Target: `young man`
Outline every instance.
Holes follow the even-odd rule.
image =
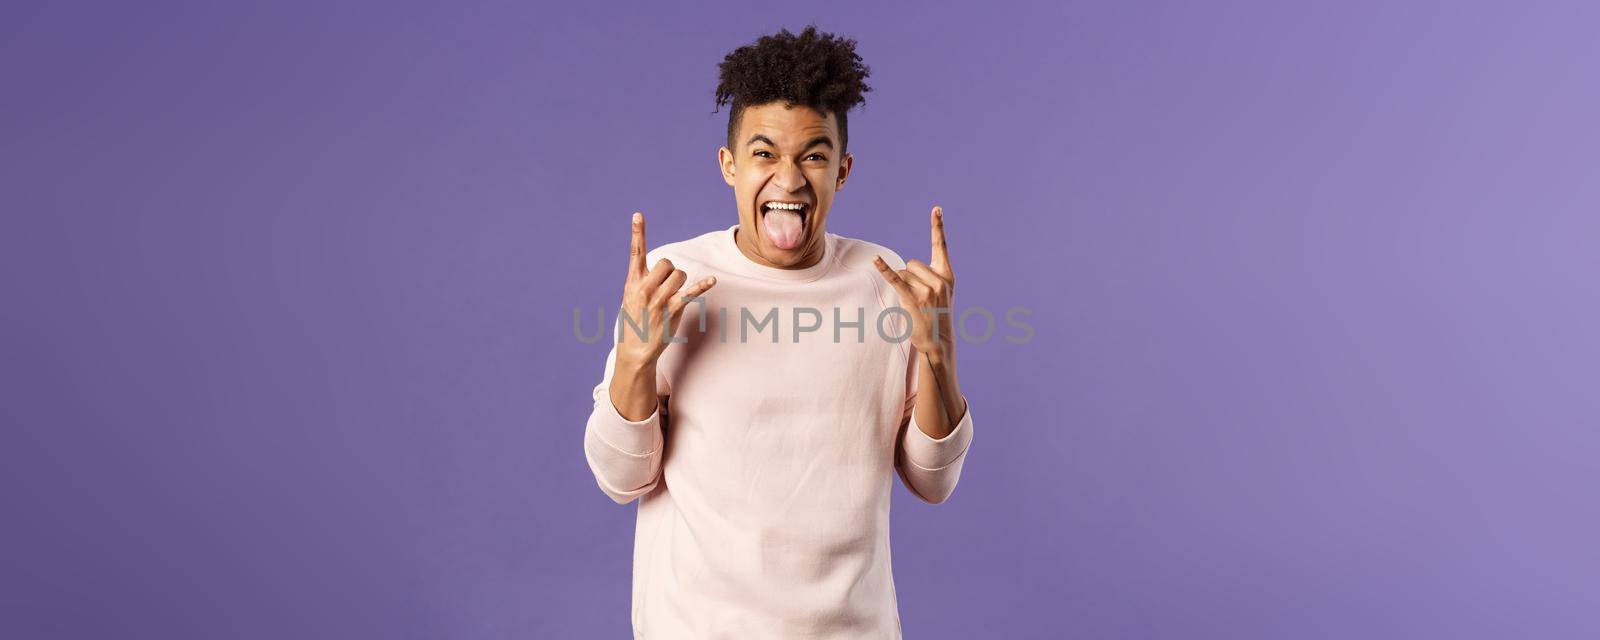
[[[954,284],[939,207],[931,211],[932,259],[906,261],[880,245],[825,232],[831,205],[850,173],[846,112],[863,101],[868,72],[850,41],[807,27],[799,36],[784,30],[730,53],[722,63],[717,105],[731,104],[727,145],[717,152],[723,180],[733,188],[739,216],[737,225],[646,251],[644,216],[633,213],[631,251],[616,335],[585,431],[585,455],[601,490],[622,505],[639,497],[633,570],[632,623],[638,638],[900,638],[900,627],[890,559],[889,512],[893,479],[897,474],[912,493],[930,504],[945,501],[957,483],[973,430],[973,418],[957,381],[951,297]]]

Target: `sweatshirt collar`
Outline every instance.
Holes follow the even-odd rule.
[[[807,282],[817,280],[828,272],[836,259],[837,235],[824,232],[824,256],[815,264],[802,269],[782,269],[759,264],[746,257],[736,244],[735,235],[740,225],[736,223],[720,233],[716,245],[726,259],[728,269],[733,272],[764,279],[799,282]]]

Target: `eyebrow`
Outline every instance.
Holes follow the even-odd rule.
[[[822,135],[813,138],[804,145],[803,149],[809,149],[814,146],[821,145],[827,146],[830,150],[834,148],[830,138],[826,135]],[[778,147],[771,139],[762,134],[756,134],[746,142],[747,146],[751,145],[757,142],[763,142],[774,147]]]

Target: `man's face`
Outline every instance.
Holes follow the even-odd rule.
[[[721,146],[717,155],[725,182],[733,187],[741,223],[735,240],[743,253],[758,263],[777,268],[804,268],[815,264],[823,256],[825,223],[835,194],[844,184],[853,158],[836,152],[841,142],[835,115],[824,115],[808,107],[772,103],[745,107],[735,139],[736,150]],[[785,206],[799,205],[798,211],[784,210]]]

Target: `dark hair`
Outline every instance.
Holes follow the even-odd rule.
[[[785,29],[730,52],[720,65],[720,82],[716,91],[716,106],[731,104],[728,126],[728,148],[737,150],[735,138],[744,108],[775,102],[785,102],[814,109],[825,116],[830,113],[835,115],[841,136],[839,155],[844,155],[848,140],[846,112],[865,101],[863,94],[872,89],[864,83],[870,72],[855,51],[856,41],[817,31],[815,25],[809,25],[798,36]]]

